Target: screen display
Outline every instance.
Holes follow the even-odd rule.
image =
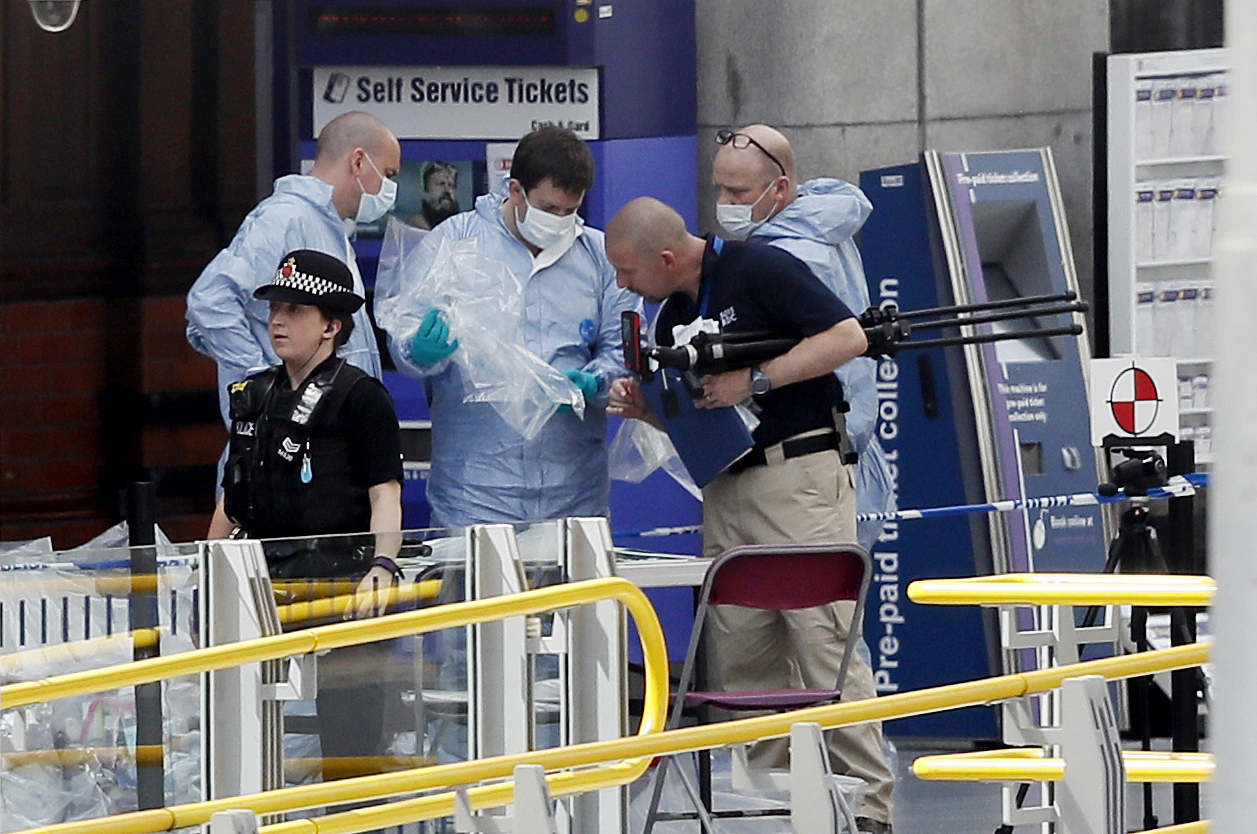
[[[310,25],[314,33],[328,35],[489,36],[552,35],[556,34],[557,10],[552,7],[435,7],[413,8],[319,5],[311,8]]]

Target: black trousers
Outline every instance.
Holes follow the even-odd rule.
[[[386,707],[395,687],[389,685],[388,663],[393,641],[381,641],[336,649],[318,657],[317,724],[323,758],[343,761],[325,762],[324,780],[380,772],[370,763],[350,760],[383,756],[388,746],[384,733]],[[367,535],[328,539],[296,539],[264,542],[270,576],[274,580],[341,580],[356,584],[367,571],[373,558],[373,536]],[[333,622],[312,620],[298,624],[292,628],[305,628]]]

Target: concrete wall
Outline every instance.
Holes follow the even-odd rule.
[[[1058,167],[1079,278],[1088,298],[1092,287],[1091,55],[1107,49],[1109,21],[1108,0],[838,0],[697,0],[700,180],[700,214],[704,230],[714,229],[714,194],[708,179],[716,129],[761,121],[782,129],[795,145],[801,179],[830,175],[857,182],[861,170],[911,161],[927,148],[945,151],[986,150],[1051,146]]]

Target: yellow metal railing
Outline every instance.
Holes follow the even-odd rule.
[[[978,681],[774,715],[668,731],[653,736],[626,739],[614,745],[604,742],[574,746],[590,753],[557,766],[549,760],[555,751],[541,751],[533,756],[533,762],[548,768],[597,763],[601,757],[618,751],[621,755],[668,755],[706,747],[720,746],[787,734],[792,723],[811,720],[829,727],[896,718],[949,708],[987,703],[1056,688],[1063,679],[1077,675],[1100,674],[1112,678],[1128,677],[1173,668],[1196,665],[1208,658],[1208,646],[1198,645],[1140,655],[1141,663],[1128,663],[1134,655]],[[454,794],[446,793],[263,827],[262,834],[348,834],[453,814]],[[555,796],[613,786],[611,773],[593,771],[590,780],[580,783],[564,779],[573,773],[550,776],[550,790]],[[996,691],[1012,694],[992,696]]]
[[[609,578],[558,585],[507,596],[459,603],[354,622],[330,625],[79,673],[0,687],[0,704],[6,709],[56,698],[95,692],[189,674],[402,636],[610,600],[620,601],[635,619],[642,646],[645,675],[644,708],[638,735],[655,733],[665,725],[668,692],[667,655],[662,629],[652,606],[641,590],[625,579]],[[250,799],[269,813],[390,795],[509,776],[515,763],[527,763],[536,753],[525,753],[514,756],[521,761],[502,764],[512,756],[459,764],[472,772],[463,782],[451,783],[426,777],[428,771],[446,770],[449,766],[417,769],[273,791],[251,797],[237,797],[51,826],[41,830],[92,832],[96,834],[152,832],[205,823],[215,811],[249,806]],[[511,803],[514,787],[508,783],[478,789],[476,808]],[[649,758],[612,765],[615,785],[629,783],[645,772]],[[593,789],[584,785],[609,778],[596,769],[566,775],[566,783],[576,791]],[[382,787],[379,793],[362,793],[363,781]],[[624,739],[606,742],[614,746]]]
[[[1069,665],[771,715],[653,733],[649,729],[661,725],[662,715],[651,715],[635,736],[407,771],[288,788],[267,792],[33,829],[29,834],[144,834],[205,823],[214,812],[243,807],[262,815],[446,788],[446,792],[310,819],[287,822],[265,827],[265,834],[346,834],[453,814],[455,797],[447,788],[509,777],[517,764],[539,764],[548,770],[586,768],[608,761],[620,762],[612,767],[569,771],[548,775],[551,795],[559,796],[627,784],[642,775],[650,758],[789,734],[791,724],[808,721],[831,727],[906,717],[951,708],[986,704],[1055,689],[1067,678],[1088,675],[1117,679],[1200,665],[1210,659],[1210,645],[1196,644]],[[471,788],[467,794],[472,808],[496,807],[513,802],[513,784],[506,782]],[[652,692],[648,674],[647,705],[652,710],[657,692]]]
[[[120,665],[0,687],[0,704],[5,709],[53,699],[96,692],[252,662],[282,658],[360,643],[382,640],[459,625],[498,619],[532,611],[497,613],[498,608],[510,608],[500,600],[512,600],[540,592],[532,591],[524,594],[474,602],[468,602],[346,623],[339,623]],[[288,618],[299,621],[312,613],[338,611],[343,612],[353,594],[320,601],[325,605],[298,603],[289,608]],[[482,603],[496,605],[489,614],[477,607]],[[615,598],[629,604],[618,592],[594,600]],[[573,583],[555,588],[575,588],[589,583]],[[556,602],[551,608],[585,603]],[[522,601],[523,606],[533,605],[535,596]],[[653,618],[653,610],[643,596],[642,600]],[[141,639],[148,640],[153,635],[143,632]],[[624,579],[614,581],[634,587]],[[469,615],[476,619],[458,619]],[[590,580],[595,583],[613,580]]]
[[[0,676],[11,677],[18,675],[23,667],[30,664],[45,664],[71,661],[128,649],[132,646],[139,648],[149,648],[160,644],[164,628],[145,628],[101,637],[58,643],[0,656]],[[279,620],[282,625],[332,618],[343,615],[356,598],[354,593],[339,593],[332,596],[318,597],[277,606]],[[441,580],[433,579],[405,584],[392,589],[389,604],[395,604],[434,599],[440,591]],[[352,591],[354,586],[348,582],[335,583],[325,582],[320,588],[339,591]],[[300,583],[300,588],[304,590],[306,583]]]
[[[342,615],[356,598],[352,583],[338,583],[332,587],[337,593],[333,595],[288,603],[278,606],[280,623],[285,625],[310,620],[317,620]],[[390,604],[396,604],[435,599],[440,591],[442,580],[432,579],[404,584],[391,589]]]
[[[1172,825],[1144,831],[1140,834],[1209,834],[1211,827],[1211,820],[1196,821]]]
[[[1012,748],[1006,749],[925,756],[918,757],[912,764],[913,774],[925,780],[954,781],[1058,781],[1064,779],[1065,762],[1062,758],[1048,757],[1042,748]],[[1123,751],[1124,768],[1128,782],[1171,782],[1176,783],[1205,782],[1211,780],[1215,769],[1214,757],[1208,753],[1156,751]]]
[[[1071,605],[1127,604],[1145,606],[1174,606],[1205,607],[1210,605],[1216,592],[1216,582],[1209,576],[1045,573],[1012,573],[999,575],[946,579],[917,580],[909,584],[907,591],[909,599],[921,604],[1038,605],[1060,604]]]
[[[1196,575],[1023,573],[949,579],[919,580],[908,585],[908,597],[920,604],[1017,605],[1126,605],[1207,607],[1212,604],[1217,587],[1212,577]],[[1015,749],[919,757],[913,764],[913,771],[919,778],[935,780],[1012,781],[1058,781],[1064,778],[1065,761],[1049,757],[1039,748]],[[1124,768],[1128,782],[1203,782],[1211,780],[1216,766],[1212,754],[1191,752],[1123,751]],[[1210,829],[1208,820],[1156,829],[1157,834],[1202,834]]]
[[[606,578],[552,586],[512,595],[458,603],[351,622],[334,624],[109,667],[0,687],[0,706],[5,709],[65,697],[85,694],[248,663],[276,659],[459,626],[485,622],[614,599],[624,604],[638,623],[644,651],[657,652],[663,650],[663,639],[654,610],[645,595],[633,584],[620,578]],[[666,659],[661,667],[647,672],[666,671]]]

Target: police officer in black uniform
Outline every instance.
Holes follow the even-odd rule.
[[[262,540],[272,579],[354,579],[358,586],[350,616],[373,616],[386,612],[389,593],[401,574],[395,560],[401,544],[401,461],[399,424],[389,393],[379,381],[335,355],[353,329],[352,315],[365,301],[354,292],[350,269],[335,257],[312,250],[298,250],[285,255],[271,284],[256,289],[254,297],[270,302],[268,327],[271,344],[283,362],[229,386],[231,435],[221,498],[210,526],[209,538],[243,535]],[[340,759],[340,768],[325,767],[325,777],[370,772],[345,760],[382,755],[387,643],[373,643],[334,651],[320,660],[317,712],[324,759]]]

